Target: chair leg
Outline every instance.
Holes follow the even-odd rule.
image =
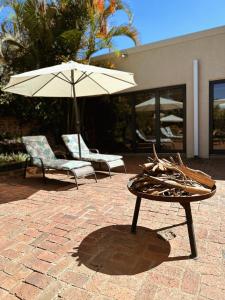
[[[110,167],[106,161],[106,165],[108,166],[109,173],[110,179],[111,177],[111,171]]]
[[[45,170],[44,165],[42,162],[42,171],[44,183],[46,184]]]
[[[124,162],[123,161],[124,165],[124,170],[126,174],[127,172],[126,167]]]
[[[78,191],[78,184],[76,175],[74,173],[74,177],[77,189]]]
[[[25,162],[25,165],[23,177],[25,180],[26,176],[26,173],[28,164],[28,160],[30,160],[30,158],[27,158]]]
[[[96,184],[97,182],[97,177],[95,171],[94,173],[95,178]]]

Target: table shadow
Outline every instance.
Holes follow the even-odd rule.
[[[175,260],[181,260],[189,258],[188,256],[176,257],[169,257],[171,248],[169,242],[159,234],[156,232],[159,230],[153,230],[143,227],[138,227],[137,234],[131,234],[130,225],[115,225],[104,227],[93,232],[83,239],[78,248],[74,248],[72,256],[76,258],[78,265],[83,265],[95,271],[111,275],[132,275],[147,271],[157,266],[166,261]]]

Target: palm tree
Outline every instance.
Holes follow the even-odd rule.
[[[138,39],[138,35],[137,31],[132,24],[133,19],[133,15],[130,10],[128,6],[124,4],[122,0],[88,0],[87,5],[89,20],[88,27],[83,39],[86,46],[82,51],[83,57],[81,56],[84,60],[90,61],[91,56],[100,50],[105,49],[114,49],[113,41],[115,37],[121,36],[125,36],[130,38],[136,46],[139,42]],[[128,18],[128,22],[122,25],[118,25],[110,26],[110,19],[119,11],[125,12]]]
[[[101,49],[114,49],[113,41],[116,36],[126,36],[133,40],[134,44],[138,43],[137,33],[136,29],[132,26],[132,14],[129,8],[120,0],[52,0],[48,1],[42,0],[5,0],[5,5],[10,6],[14,14],[8,19],[1,24],[0,39],[0,58],[5,58],[6,62],[23,71],[27,68],[37,68],[55,64],[61,61],[74,59],[75,60],[90,61],[91,56]],[[110,26],[110,19],[119,11],[124,11],[128,18],[128,22],[122,25],[114,26]]]
[[[81,0],[58,0],[54,1],[36,0],[26,0],[22,1],[12,0],[7,0],[6,4],[10,6],[14,14],[1,25],[0,39],[1,43],[0,54],[7,62],[16,57],[17,62],[16,65],[21,65],[25,70],[27,65],[29,68],[37,68],[51,65],[63,60],[74,59],[81,46],[81,39],[86,29],[87,20],[87,15],[86,2]]]

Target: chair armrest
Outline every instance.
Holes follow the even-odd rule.
[[[43,160],[39,157],[33,157],[29,155],[29,156],[28,160],[29,159],[29,157],[32,162],[33,164],[33,159],[39,159],[41,163],[42,167],[44,167],[44,165]]]
[[[89,149],[90,152],[99,153],[99,150],[97,149]]]

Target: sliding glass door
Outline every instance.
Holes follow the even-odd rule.
[[[135,95],[135,112],[136,120],[135,124],[136,144],[136,152],[150,152],[153,143],[156,143],[156,113],[155,115],[156,107],[156,93],[149,91],[140,92]]]
[[[184,141],[184,129],[185,124],[184,120],[185,116],[184,111],[185,113],[185,91],[184,87],[179,87],[175,88],[170,88],[163,90],[159,92],[160,112],[159,117],[158,115],[160,126],[160,150],[163,152],[170,152],[170,150],[173,150],[182,152],[185,148]]]
[[[185,86],[178,86],[176,87],[162,88],[136,93],[135,97],[136,129],[136,141],[137,151],[148,152],[151,148],[154,143],[159,152],[172,152],[177,151],[184,152],[185,150],[185,107],[186,90]]]
[[[158,152],[185,152],[185,105],[186,89],[185,85],[154,89],[113,95],[109,97],[102,97],[96,98],[91,101],[86,101],[86,112],[84,115],[85,131],[84,135],[88,143],[94,145],[103,152],[114,153],[138,152],[149,153],[152,151],[153,143],[156,147]]]

